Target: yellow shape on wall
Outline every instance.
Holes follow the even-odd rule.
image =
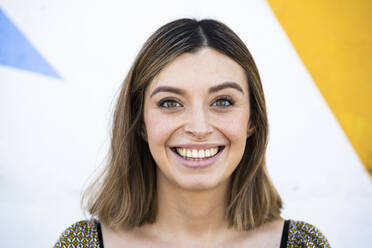
[[[372,177],[372,0],[315,0],[309,1],[287,0],[267,0],[272,9],[318,87],[343,129],[362,162]]]

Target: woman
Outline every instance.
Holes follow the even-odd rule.
[[[163,26],[150,37],[139,53],[124,82],[115,110],[109,162],[103,174],[91,187],[87,195],[87,208],[94,219],[75,223],[62,234],[55,247],[224,247],[329,247],[327,240],[314,226],[300,221],[284,220],[280,217],[282,200],[270,181],[265,168],[265,156],[268,132],[268,126],[264,95],[256,66],[247,48],[235,33],[225,25],[215,20],[205,20],[179,19]]]

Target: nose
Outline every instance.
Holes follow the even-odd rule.
[[[188,116],[185,127],[185,132],[189,134],[195,138],[200,139],[206,138],[209,134],[211,134],[213,130],[211,125],[210,124],[208,114],[202,107],[195,107]]]

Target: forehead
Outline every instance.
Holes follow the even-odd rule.
[[[216,85],[226,82],[234,82],[240,85],[245,92],[248,92],[247,80],[243,68],[236,62],[227,56],[211,48],[204,48],[195,53],[185,53],[180,55],[166,66],[151,82],[147,90],[151,92],[154,89],[160,86],[169,86],[181,88],[187,90],[185,91],[192,90],[202,91]]]

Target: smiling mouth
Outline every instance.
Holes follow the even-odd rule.
[[[199,161],[209,159],[214,157],[218,155],[225,147],[226,146],[217,146],[219,147],[215,147],[207,149],[193,149],[178,147],[174,147],[170,148],[171,150],[179,156],[186,160]]]

